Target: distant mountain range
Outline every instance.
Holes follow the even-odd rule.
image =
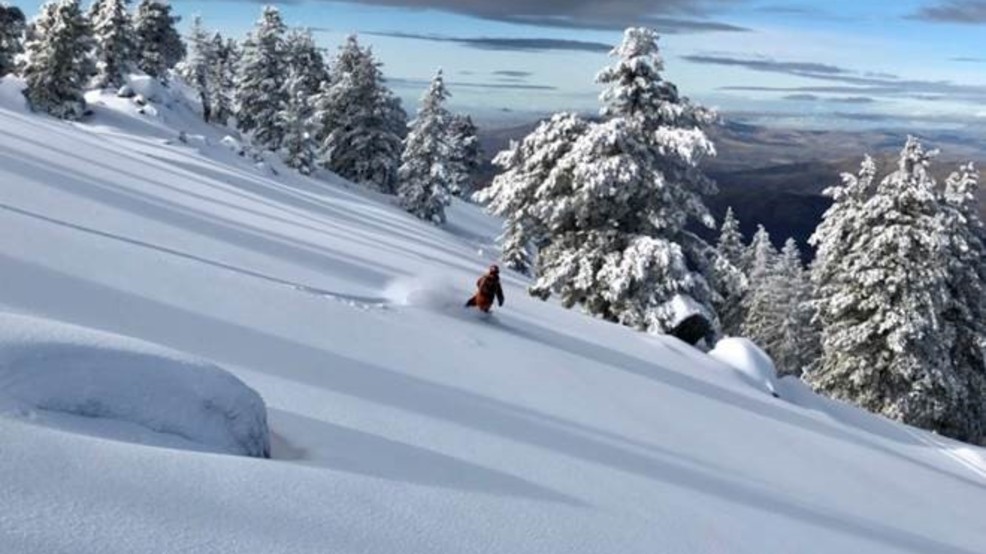
[[[727,120],[710,132],[719,154],[705,164],[707,173],[719,183],[720,193],[709,199],[709,207],[718,220],[731,205],[741,222],[744,234],[750,238],[758,223],[765,226],[779,247],[787,237],[794,237],[805,250],[807,241],[830,203],[821,191],[841,182],[840,173],[857,171],[864,154],[870,153],[883,171],[889,170],[907,137],[908,132],[891,129],[864,131],[813,130],[772,128]],[[974,128],[959,130],[925,131],[916,134],[924,141],[927,148],[939,148],[942,152],[934,168],[935,175],[942,179],[961,163],[986,161],[986,134]],[[522,139],[536,127],[537,122],[508,128],[481,130],[480,138],[486,158],[482,171],[481,182],[488,183],[497,172],[490,162],[496,153],[508,147],[510,141]],[[702,232],[710,239],[718,234]]]

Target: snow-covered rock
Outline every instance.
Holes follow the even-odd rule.
[[[270,450],[265,405],[259,394],[232,375],[212,364],[141,341],[42,319],[12,314],[0,314],[0,414],[19,416],[41,424],[103,437],[155,445],[269,458]]]
[[[767,354],[749,339],[743,338],[724,338],[716,343],[715,347],[708,354],[714,358],[735,369],[745,380],[759,389],[776,396],[776,370],[773,362]]]

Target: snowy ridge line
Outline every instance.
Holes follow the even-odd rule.
[[[391,303],[385,298],[353,295],[306,285],[217,261],[136,239],[126,237],[54,218],[6,204],[0,203],[1,210],[115,241],[152,250],[179,258],[196,262],[290,288],[304,293],[333,299],[354,307],[365,309],[383,309]]]
[[[952,460],[981,478],[986,482],[986,469],[981,462],[971,459],[971,454],[965,454],[966,450],[951,448],[943,442],[934,438],[930,433],[916,430],[909,428],[905,428],[908,433],[920,441],[932,447],[946,457]]]

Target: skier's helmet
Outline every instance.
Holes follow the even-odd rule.
[[[490,273],[494,275],[498,275],[499,271],[499,269],[498,265],[494,264],[490,266],[489,271]]]

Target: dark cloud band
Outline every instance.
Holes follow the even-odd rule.
[[[973,24],[981,24],[986,23],[986,0],[945,0],[922,8],[912,15],[910,19],[942,23]]]

